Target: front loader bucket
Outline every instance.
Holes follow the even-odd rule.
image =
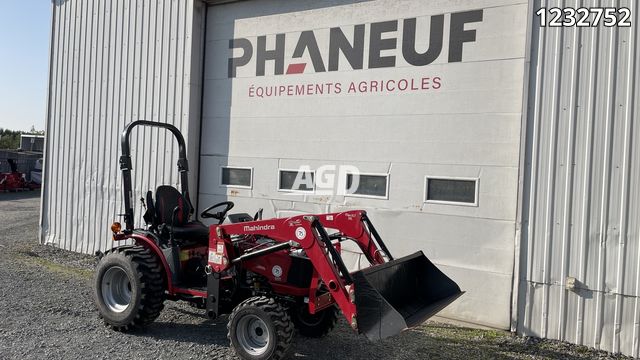
[[[352,274],[355,290],[355,302],[357,314],[357,323],[359,332],[364,334],[371,340],[383,339],[397,334],[406,329],[419,325],[459,297],[462,293],[457,284],[443,273],[419,251],[411,255],[382,264],[358,271]]]

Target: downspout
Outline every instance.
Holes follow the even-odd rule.
[[[522,253],[524,205],[527,199],[524,199],[524,191],[527,146],[528,145],[527,138],[529,94],[531,63],[531,52],[534,21],[534,2],[528,2],[527,15],[527,32],[526,37],[523,88],[523,94],[521,122],[520,147],[518,174],[518,185],[517,208],[514,236],[514,245],[512,277],[512,299],[510,307],[510,328],[511,332],[517,332],[519,318],[518,309],[520,298],[520,286]]]

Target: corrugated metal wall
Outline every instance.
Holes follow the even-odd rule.
[[[604,1],[556,1],[536,1],[535,7],[625,6],[631,8],[633,27],[627,28],[534,28],[529,100],[527,165],[519,308],[517,329],[523,334],[562,340],[639,357],[640,317],[640,188],[640,129],[637,122],[640,91],[640,60],[638,14],[639,8],[636,0]],[[575,291],[566,289],[568,276],[577,279]]]
[[[41,222],[41,240],[69,250],[90,253],[112,247],[109,225],[122,212],[121,176],[118,165],[120,134],[126,124],[134,120],[143,119],[173,123],[181,129],[187,139],[193,169],[197,169],[197,155],[199,132],[202,46],[204,7],[199,1],[164,0],[160,1],[129,0],[105,1],[55,0],[53,4],[50,75],[47,128],[47,146]],[[147,130],[134,130],[132,144],[134,160],[134,183],[138,199],[146,189],[155,189],[156,184],[175,184],[178,180],[176,168],[177,148],[168,134]],[[138,205],[136,221],[140,221],[141,213]]]

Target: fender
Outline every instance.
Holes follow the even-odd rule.
[[[170,268],[163,253],[154,240],[140,234],[130,234],[127,238],[133,239],[136,243],[138,245],[146,247],[156,254],[162,263],[162,266],[165,274],[165,278],[167,283],[167,291],[171,294],[175,293],[172,281],[172,277],[171,275]]]

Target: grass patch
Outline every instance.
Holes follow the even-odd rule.
[[[58,274],[67,277],[73,277],[85,279],[90,279],[93,275],[93,271],[64,265],[52,261],[41,257],[37,254],[30,250],[19,250],[17,257],[22,263],[43,268],[48,272]]]

